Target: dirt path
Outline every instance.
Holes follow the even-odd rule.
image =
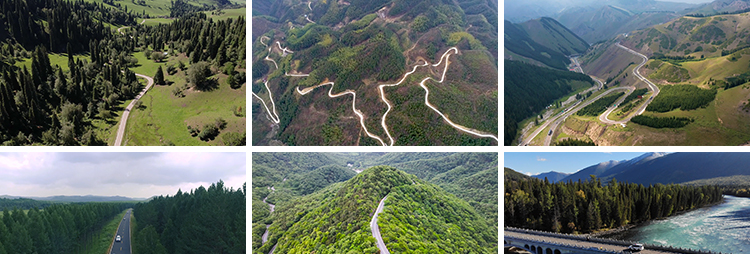
[[[120,124],[118,128],[117,134],[114,146],[121,146],[124,135],[127,122],[130,112],[134,106],[145,93],[151,88],[154,83],[153,78],[145,75],[136,73],[135,75],[139,77],[145,78],[147,81],[147,85],[131,102],[125,109],[121,118]]]

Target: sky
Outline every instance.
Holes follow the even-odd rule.
[[[554,152],[542,152],[536,153],[530,152],[516,153],[507,151],[504,155],[504,167],[510,168],[516,171],[529,175],[534,175],[551,171],[567,173],[573,173],[586,167],[606,161],[615,160],[623,160],[635,158],[644,153],[630,153],[626,152],[610,153],[594,153],[578,152],[574,153]]]
[[[147,198],[157,195],[174,195],[179,188],[184,192],[203,186],[207,188],[210,184],[223,180],[227,188],[241,188],[246,181],[246,164],[245,153],[94,153],[0,153],[0,195],[32,197],[40,197],[64,195],[124,196],[134,198]]]

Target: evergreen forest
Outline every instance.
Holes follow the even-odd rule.
[[[506,168],[505,172],[504,207],[505,225],[515,227],[555,232],[574,233],[588,233],[666,217],[685,211],[715,204],[722,201],[722,188],[715,186],[688,186],[673,184],[657,184],[646,186],[639,184],[618,182],[615,178],[604,184],[597,178],[592,175],[591,179],[586,181],[549,183],[549,181],[528,177]]]
[[[35,207],[23,211],[18,208],[4,210],[0,219],[0,253],[9,254],[56,253],[64,254],[71,253],[82,253],[86,242],[91,240],[104,224],[126,209],[132,207],[133,203],[113,203],[86,203],[58,204],[47,206],[42,209]]]
[[[133,229],[134,241],[133,245],[134,253],[161,254],[184,253],[246,253],[246,239],[245,235],[246,221],[246,188],[238,189],[226,188],[222,180],[206,188],[202,187],[184,193],[180,190],[173,196],[158,196],[146,203],[135,204],[134,215],[137,220],[137,225]]]

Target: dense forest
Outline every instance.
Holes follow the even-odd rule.
[[[270,228],[271,235],[268,243],[255,251],[263,254],[275,245],[278,252],[312,251],[330,253],[347,253],[353,251],[360,253],[372,253],[377,252],[369,226],[369,221],[380,199],[388,195],[382,219],[379,224],[389,250],[394,251],[410,248],[425,250],[464,250],[468,253],[487,253],[497,251],[497,232],[470,206],[465,202],[431,184],[391,167],[385,166],[378,166],[367,169],[347,182],[332,185],[321,191],[301,199],[307,202],[290,202],[280,206],[273,217],[274,221]],[[406,219],[405,215],[416,210],[421,212],[419,217]],[[307,197],[314,197],[323,199],[312,203]]]
[[[246,221],[246,188],[238,189],[226,188],[222,180],[213,184],[207,189],[202,186],[188,193],[184,193],[180,190],[173,196],[162,196],[156,197],[147,203],[138,203],[134,209],[134,215],[137,220],[137,226],[133,230],[134,239],[133,246],[134,252],[141,253],[167,254],[176,253],[246,253],[245,235]]]
[[[566,71],[555,70],[527,64],[517,61],[505,60],[505,78],[504,107],[505,137],[504,144],[509,146],[516,137],[519,122],[536,114],[556,100],[571,92],[570,81],[583,81],[594,85],[594,81],[588,76],[583,74]]]
[[[637,115],[632,118],[631,121],[638,124],[650,127],[657,128],[681,128],[694,121],[692,118],[670,116],[672,117],[656,117],[641,115]]]
[[[14,0],[5,2],[1,5],[0,20],[5,20],[7,25],[0,29],[0,39],[5,39],[0,45],[0,72],[0,142],[5,145],[26,145],[33,144],[56,145],[103,145],[107,144],[96,134],[92,120],[114,121],[113,112],[121,110],[120,103],[136,96],[143,86],[129,68],[137,65],[138,61],[132,54],[138,51],[165,51],[169,44],[169,53],[180,52],[190,55],[191,69],[203,66],[205,71],[209,64],[202,65],[197,63],[206,62],[216,66],[222,66],[229,61],[237,65],[244,64],[245,42],[245,22],[243,18],[213,21],[201,13],[188,15],[171,23],[154,27],[138,26],[136,32],[121,35],[109,26],[135,25],[136,15],[107,5],[82,1],[42,0]],[[204,90],[215,86],[215,81],[209,77],[212,71],[208,70],[208,75],[198,76],[190,82],[195,89]],[[49,60],[52,52],[67,57],[67,62]],[[244,83],[244,73],[232,72],[234,82]],[[31,68],[17,66],[16,62],[20,62],[31,57]],[[150,76],[155,73],[144,73]]]
[[[27,210],[32,208],[43,209],[54,204],[53,202],[45,201],[41,201],[25,198],[7,199],[9,198],[0,198],[0,210],[15,210],[13,209]]]
[[[596,144],[591,140],[582,140],[571,138],[569,138],[564,140],[556,142],[554,146],[596,146]]]
[[[667,112],[678,108],[684,111],[691,110],[706,106],[710,102],[714,100],[717,92],[715,89],[702,89],[696,86],[688,85],[675,85],[662,87],[659,94],[648,106],[645,110],[659,112]]]
[[[583,116],[597,116],[605,111],[609,107],[619,98],[625,93],[623,92],[619,92],[617,93],[611,94],[601,98],[594,102],[588,105],[577,112],[576,115]]]
[[[54,205],[46,207],[42,210],[33,207],[27,211],[17,209],[9,210],[5,209],[0,219],[0,253],[15,254],[48,253],[82,253],[83,243],[90,240],[97,231],[115,215],[132,206],[134,204],[122,203],[73,203],[75,204]]]
[[[721,188],[713,186],[687,186],[670,184],[668,185],[658,184],[646,186],[639,184],[617,182],[615,178],[603,185],[600,179],[593,177],[587,181],[550,183],[546,181],[528,177],[506,174],[510,170],[506,168],[504,197],[505,225],[546,231],[571,233],[575,232],[586,233],[669,216],[681,212],[717,203],[723,199]]]

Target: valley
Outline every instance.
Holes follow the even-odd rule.
[[[497,106],[497,84],[491,74],[497,73],[497,51],[492,42],[498,39],[492,28],[498,25],[487,18],[497,14],[491,10],[479,13],[475,6],[493,6],[492,2],[445,2],[426,9],[428,1],[409,3],[398,1],[355,2],[346,4],[305,2],[297,3],[269,3],[258,8],[254,17],[253,72],[253,145],[492,145],[498,142],[496,115],[491,109]]]
[[[750,88],[747,84],[750,67],[745,63],[749,52],[746,42],[750,25],[745,17],[749,14],[739,9],[734,12],[707,14],[694,13],[695,8],[686,10],[664,22],[621,32],[576,52],[561,50],[566,47],[550,47],[549,37],[536,35],[525,37],[513,34],[533,34],[528,31],[505,30],[512,35],[506,38],[506,66],[509,60],[551,68],[587,73],[594,80],[604,80],[603,92],[627,89],[626,93],[617,99],[605,101],[595,90],[591,93],[556,85],[542,85],[542,80],[527,82],[529,89],[552,94],[551,89],[560,95],[531,99],[529,93],[520,94],[516,88],[506,86],[505,96],[515,96],[530,100],[541,100],[532,110],[524,112],[506,103],[506,134],[505,145],[588,145],[611,146],[652,145],[744,145],[750,143],[750,105]],[[546,30],[532,32],[538,34],[573,34],[579,31],[547,26]],[[602,106],[607,109],[592,111],[558,102],[574,99],[580,104]],[[552,52],[570,57],[574,62],[562,57],[558,57],[566,67],[544,60],[544,55],[553,56]],[[540,20],[530,20],[519,24],[506,22],[506,26],[527,27]],[[552,80],[571,80],[558,72]],[[506,85],[519,76],[509,76],[506,68]],[[556,40],[560,45],[575,45],[572,40],[564,41]],[[554,19],[542,18],[541,22],[553,23]],[[517,46],[519,38],[529,46]],[[596,99],[608,105],[595,104]],[[635,90],[639,93],[630,97]],[[542,73],[535,70],[533,75]],[[539,47],[546,43],[548,47]]]
[[[487,153],[253,153],[253,253],[282,253],[304,251],[333,251],[373,253],[402,253],[406,251],[486,253],[497,252],[497,154]]]

